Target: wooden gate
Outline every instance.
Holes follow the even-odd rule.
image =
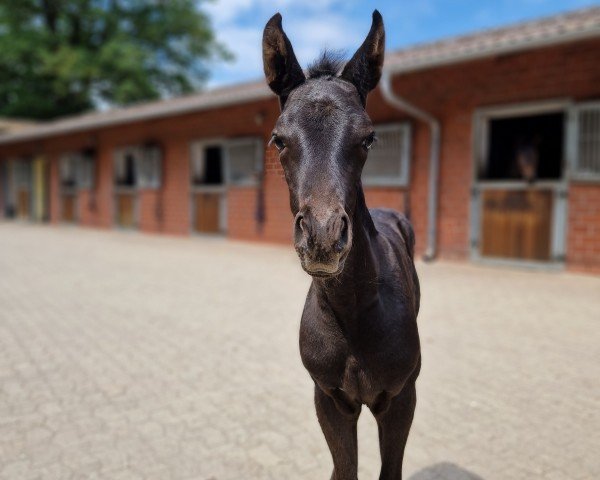
[[[67,193],[63,192],[61,195],[61,219],[63,222],[72,223],[76,222],[77,218],[77,212],[76,203],[77,205],[76,193],[72,192]]]
[[[136,209],[137,193],[134,191],[125,191],[121,190],[116,192],[115,218],[116,220],[117,226],[128,229],[136,227]]]
[[[481,246],[480,251],[482,255],[489,257],[498,257],[512,259],[546,261],[551,260],[551,229],[553,205],[553,190],[487,190],[482,193]]]
[[[217,233],[222,231],[221,218],[221,205],[224,193],[218,192],[196,192],[194,195],[194,227],[195,231],[203,233]]]
[[[20,186],[17,190],[17,200],[16,215],[18,219],[22,219],[26,220],[30,219],[31,215],[31,192],[29,187]]]

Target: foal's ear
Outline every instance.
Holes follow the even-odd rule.
[[[263,58],[264,70],[267,82],[272,91],[279,96],[282,109],[288,96],[294,88],[305,81],[305,76],[297,60],[290,42],[282,27],[282,16],[277,12],[268,22],[265,27],[263,34]]]
[[[384,59],[385,41],[385,34],[382,16],[377,9],[372,14],[372,24],[369,32],[363,43],[346,65],[340,77],[355,85],[361,97],[363,104],[366,104],[366,98],[368,93],[375,88],[381,77]]]

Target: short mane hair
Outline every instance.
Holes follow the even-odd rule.
[[[344,57],[344,53],[339,51],[332,51],[324,50],[316,60],[309,65],[307,70],[309,79],[327,76],[338,76],[346,62]]]

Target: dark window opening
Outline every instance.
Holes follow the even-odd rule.
[[[223,168],[223,154],[221,146],[209,146],[204,149],[203,154],[203,158],[196,160],[194,168],[194,185],[219,185],[223,184],[223,179],[224,175]]]
[[[122,159],[120,164],[118,168],[116,185],[120,186],[127,187],[132,187],[136,186],[136,167],[135,156],[132,154],[126,154]]]
[[[63,189],[74,189],[77,185],[76,179],[77,159],[71,156],[69,156],[62,159],[60,175],[60,184]]]
[[[66,189],[73,188],[76,186],[76,182],[74,178],[66,178],[68,179],[63,179],[61,182],[61,187],[66,188]]]
[[[486,161],[480,172],[479,179],[494,180],[523,180],[527,181],[561,179],[563,167],[564,135],[564,113],[553,113],[548,114],[510,118],[494,119],[489,122],[489,146]]]

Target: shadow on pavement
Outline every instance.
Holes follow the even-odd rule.
[[[456,465],[448,462],[437,463],[421,470],[410,476],[408,480],[484,480],[483,478]]]

